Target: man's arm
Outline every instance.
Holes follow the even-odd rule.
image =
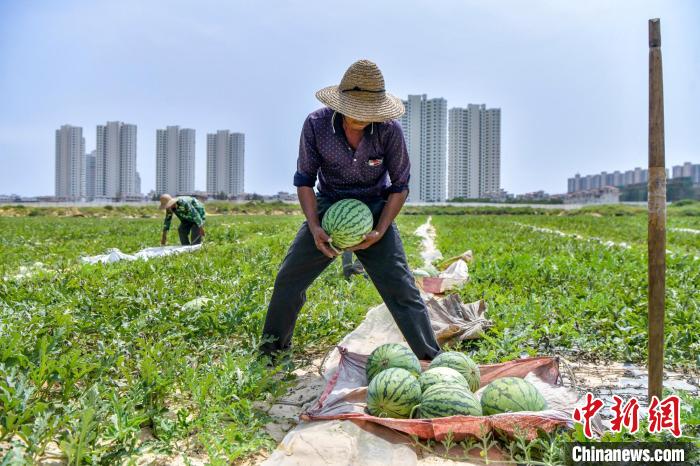
[[[330,238],[326,232],[321,227],[318,214],[316,198],[313,188],[305,186],[299,186],[297,190],[299,200],[310,230],[314,238],[315,243],[318,249],[325,255],[330,258],[334,258],[338,253],[329,247]]]
[[[304,123],[300,139],[299,154],[297,162],[297,170],[294,176],[294,184],[297,188],[298,197],[316,246],[323,254],[330,258],[336,257],[337,253],[329,246],[330,238],[320,225],[315,194],[313,189],[319,168],[321,158],[317,151],[315,136],[311,119],[307,118]]]
[[[347,249],[351,251],[366,249],[381,239],[389,228],[404,204],[408,194],[408,190],[389,194],[387,201],[383,209],[378,222],[376,228],[367,234],[363,242],[355,246]]]
[[[163,226],[161,241],[161,245],[165,245],[167,241],[167,235],[169,230],[171,226],[172,216],[172,212],[168,210],[166,213]]]
[[[376,229],[383,236],[394,220],[399,213],[404,204],[408,194],[408,191],[402,191],[402,192],[390,194],[380,216]]]

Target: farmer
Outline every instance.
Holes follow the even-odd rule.
[[[164,194],[160,196],[160,204],[159,209],[165,209],[166,213],[162,232],[161,245],[165,245],[167,241],[167,234],[170,229],[173,213],[180,219],[180,225],[178,229],[179,238],[182,245],[189,245],[200,244],[205,235],[204,226],[206,216],[203,204],[195,198],[191,196],[183,196],[173,197],[168,194]]]
[[[383,299],[412,350],[419,358],[431,360],[440,352],[426,309],[408,266],[399,232],[393,222],[407,198],[410,167],[406,146],[400,124],[395,120],[405,112],[401,100],[386,92],[382,74],[376,64],[366,60],[360,60],[351,65],[345,73],[339,86],[330,86],[318,91],[315,97],[327,106],[312,113],[305,120],[301,135],[298,161],[294,181],[302,209],[306,218],[291,245],[277,275],[264,326],[262,352],[275,358],[278,352],[289,349],[297,317],[306,299],[306,290],[338,254],[329,245],[330,238],[321,226],[321,219],[326,210],[336,201],[347,198],[359,199],[367,204],[374,217],[374,228],[359,245],[348,249],[356,254]],[[318,194],[314,194],[314,185],[318,179]]]

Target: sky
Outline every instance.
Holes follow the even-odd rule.
[[[253,1],[175,0],[63,1],[0,0],[0,194],[45,195],[54,193],[55,130],[63,124],[82,126],[88,152],[95,148],[96,125],[115,120],[138,125],[138,165],[144,193],[155,187],[155,130],[174,124],[197,130],[195,188],[205,190],[206,135],[222,128],[245,133],[245,191],[267,194],[292,190],[301,126],[306,115],[323,105],[313,97],[316,90],[339,82],[349,64],[364,57],[380,65],[389,92],[404,99],[411,93],[445,98],[449,108],[478,104],[501,108],[501,185],[507,192],[566,192],[567,177],[647,166],[648,56],[648,18],[661,18],[667,166],[700,161],[700,0],[597,0],[399,0],[338,2],[327,0]]]

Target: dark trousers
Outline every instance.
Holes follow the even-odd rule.
[[[191,245],[200,244],[202,240],[201,236],[199,234],[199,227],[193,222],[181,221],[180,225],[178,228],[178,232],[181,244],[184,245]]]
[[[439,353],[440,349],[430,323],[426,306],[421,297],[407,263],[401,239],[396,225],[392,224],[380,241],[366,249],[355,252],[388,308],[406,340],[418,358],[431,360]],[[275,281],[273,293],[270,301],[263,331],[263,337],[271,337],[274,341],[263,344],[261,350],[268,354],[290,348],[294,328],[299,313],[306,300],[306,290],[332,261],[317,249],[308,225],[305,221],[298,232],[283,261]],[[373,213],[375,225],[386,201],[367,202]],[[318,209],[321,217],[331,204],[329,200],[318,197]]]

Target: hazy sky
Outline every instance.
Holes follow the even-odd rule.
[[[347,66],[360,57],[378,62],[390,92],[403,98],[412,93],[447,98],[448,108],[477,102],[502,109],[502,188],[517,193],[543,189],[551,193],[565,192],[567,176],[647,166],[648,18],[660,17],[664,66],[667,166],[688,161],[700,163],[700,1],[485,0],[479,1],[393,1],[361,0],[340,2],[315,0],[285,1],[69,1],[0,0],[0,192],[27,195],[54,194],[54,130],[64,123],[83,127],[87,151],[95,149],[95,125],[115,120],[138,124],[138,164],[144,193],[155,187],[155,130],[172,124],[196,129],[196,189],[205,189],[206,133],[225,128],[246,134],[245,189],[250,192],[292,191],[300,128],[306,115],[322,105],[313,96],[318,88],[338,83]]]

